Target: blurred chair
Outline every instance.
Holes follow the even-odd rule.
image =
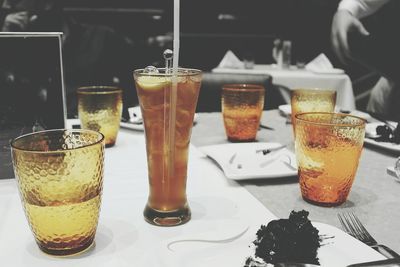
[[[264,86],[266,90],[265,93],[264,110],[276,109],[279,105],[286,104],[286,96],[290,90],[282,85],[273,85],[272,78],[270,75],[250,74],[236,74],[214,73],[205,72],[203,76],[197,108],[196,112],[216,112],[221,111],[221,96],[222,86],[225,84],[246,83],[251,84],[259,84]]]
[[[367,73],[363,73],[363,75],[352,80],[353,89],[355,97],[356,104],[356,108],[359,110],[366,111],[372,90],[375,87],[381,76],[377,72],[373,71],[368,71]]]

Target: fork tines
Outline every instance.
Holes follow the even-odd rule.
[[[354,213],[355,212],[345,212],[343,213],[338,215],[339,220],[344,230],[349,234],[356,238],[365,243],[369,243],[376,242],[366,229],[358,218]]]

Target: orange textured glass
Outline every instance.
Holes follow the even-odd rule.
[[[103,135],[97,132],[86,130],[50,130],[21,136],[12,141],[12,149],[13,163],[22,202],[28,221],[37,243],[41,250],[49,254],[62,256],[79,253],[92,245],[94,239],[98,221],[101,199],[103,180],[104,140]]]

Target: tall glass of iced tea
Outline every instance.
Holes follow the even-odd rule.
[[[310,113],[301,113],[296,115],[296,126],[295,149],[298,166],[299,180],[300,187],[303,199],[312,203],[325,206],[334,206],[339,205],[346,201],[356,174],[360,156],[362,150],[365,131],[365,120],[351,115],[335,113],[312,112]]]
[[[149,195],[147,204],[144,211],[145,220],[153,224],[163,226],[171,226],[183,224],[189,220],[191,215],[187,201],[186,190],[188,152],[192,126],[201,83],[202,74],[200,70],[179,68],[177,78],[177,86],[173,90],[173,80],[172,73],[163,69],[150,72],[143,69],[133,71],[145,128],[149,183]],[[171,92],[176,92],[174,101]]]

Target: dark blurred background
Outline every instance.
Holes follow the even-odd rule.
[[[272,56],[273,40],[278,38],[292,41],[292,64],[301,63],[307,63],[321,53],[325,53],[331,61],[335,67],[344,69],[353,82],[358,107],[363,109],[368,99],[368,94],[362,95],[373,86],[379,76],[361,66],[356,65],[346,66],[340,63],[333,53],[330,42],[331,22],[340,0],[205,0],[201,1],[181,0],[181,27],[180,50],[180,66],[198,68],[204,71],[208,71],[217,66],[225,54],[227,50],[231,50],[242,60],[247,57],[254,59],[256,64],[269,64],[274,63]],[[172,48],[173,14],[173,0],[117,0],[104,2],[92,0],[66,0],[64,10],[66,14],[83,23],[105,25],[112,28],[125,37],[134,52],[129,55],[132,69],[150,65],[163,66],[162,52],[167,48]]]
[[[215,67],[229,48],[241,58],[251,54],[257,63],[272,63],[272,47],[274,38],[284,38],[292,41],[292,54],[293,61],[307,62],[322,52],[327,54],[334,64],[338,63],[332,54],[329,40],[331,19],[337,7],[339,0],[242,0],[238,1],[224,0],[205,0],[201,1],[181,0],[181,48],[180,61],[181,65],[199,68],[206,71]],[[69,15],[84,23],[105,25],[111,27],[128,38],[134,48],[141,50],[140,57],[133,59],[133,64],[142,66],[162,61],[161,52],[167,47],[172,47],[171,39],[173,28],[173,0],[118,0],[103,2],[91,0],[66,0],[64,10]]]
[[[38,20],[24,31],[63,31],[63,61],[69,119],[77,116],[76,99],[76,87],[96,84],[121,86],[124,90],[124,107],[134,106],[138,103],[132,76],[132,70],[150,65],[164,67],[163,51],[168,48],[172,48],[173,16],[173,0],[119,0],[109,1],[87,0],[3,0],[2,13],[3,18],[8,14],[28,7],[30,14],[38,14]],[[242,60],[250,58],[257,64],[269,64],[274,63],[272,56],[273,43],[275,39],[290,40],[292,44],[292,64],[307,63],[321,53],[325,54],[337,68],[343,68],[352,80],[358,108],[362,109],[368,99],[368,91],[379,76],[358,65],[342,65],[334,55],[330,43],[331,22],[340,0],[205,0],[199,1],[181,0],[180,66],[196,68],[209,72],[217,66],[227,51],[231,50]],[[11,2],[11,8],[4,8],[6,1]]]

